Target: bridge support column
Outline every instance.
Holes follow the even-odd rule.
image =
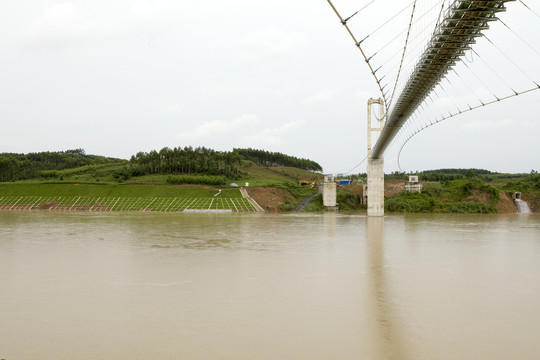
[[[368,99],[368,126],[367,130],[368,140],[367,142],[368,146],[367,152],[368,156],[367,173],[367,212],[368,216],[384,216],[384,158],[382,157],[375,159],[371,159],[372,141],[375,136],[377,139],[384,125],[384,103],[382,99]],[[379,105],[379,115],[375,117],[376,122],[374,125],[372,117],[373,114],[372,107],[375,104]]]
[[[367,170],[367,199],[368,197],[367,212],[368,216],[384,216],[384,158],[378,159],[368,159]]]

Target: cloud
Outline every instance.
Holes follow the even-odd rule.
[[[212,139],[222,135],[226,135],[245,126],[258,123],[260,120],[256,115],[250,114],[245,114],[229,122],[221,120],[216,120],[205,122],[191,131],[183,132],[176,135],[177,139],[185,141],[192,141]]]
[[[53,5],[44,12],[42,16],[35,21],[28,29],[28,41],[33,45],[55,49],[59,49],[75,45],[83,39],[89,31],[90,26],[84,18],[79,13],[72,3],[58,3]]]
[[[280,88],[275,91],[276,97],[285,98],[297,95],[300,91],[301,88],[297,82],[293,82],[289,81]]]
[[[238,40],[236,45],[238,48],[237,56],[232,60],[241,64],[251,64],[266,61],[292,57],[299,53],[307,41],[305,35],[301,33],[293,33],[285,31],[279,28],[266,28],[251,33]]]
[[[159,112],[166,114],[178,114],[184,111],[185,107],[183,104],[172,104],[174,105],[164,106],[158,109]]]
[[[304,103],[310,105],[326,104],[331,102],[338,90],[334,89],[325,89],[323,90],[322,90],[316,94],[304,100]]]
[[[283,138],[289,134],[293,133],[305,124],[305,120],[291,121],[283,124],[277,127],[269,128],[263,128],[262,130],[252,129],[257,124],[263,124],[263,121],[257,116],[253,114],[245,114],[230,121],[224,121],[220,120],[208,121],[191,130],[177,134],[176,139],[189,143],[196,143],[201,141],[230,139],[233,134],[235,139],[239,139],[244,146],[248,146],[260,148],[261,146],[274,145],[283,143]]]
[[[231,125],[235,128],[246,125],[258,123],[260,120],[256,115],[250,114],[246,114],[234,119],[231,123]]]
[[[303,126],[306,122],[303,120],[296,121],[292,121],[284,124],[278,127],[272,128],[267,128],[256,134],[246,136],[242,139],[248,146],[252,146],[256,147],[272,145],[281,144],[283,137],[290,133],[292,133]]]
[[[48,50],[56,51],[74,47],[79,47],[89,45],[101,46],[106,42],[117,42],[119,38],[123,41],[130,38],[146,37],[151,38],[170,33],[181,34],[189,26],[191,26],[197,22],[184,11],[185,6],[179,2],[138,0],[130,4],[93,0],[92,6],[84,6],[80,3],[71,1],[59,2],[48,7],[35,19],[31,19],[31,23],[27,25],[26,40],[27,46]]]
[[[242,95],[249,94],[260,93],[264,93],[264,88],[256,85],[250,84],[246,84],[236,80],[232,80],[230,81],[210,82],[203,85],[195,88],[194,91],[204,96]]]

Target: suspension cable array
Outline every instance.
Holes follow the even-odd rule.
[[[344,20],[330,0],[327,0],[360,51],[377,84],[384,103],[386,122],[372,149],[370,159],[381,158],[386,150],[399,137],[402,146],[397,153],[397,164],[401,171],[400,157],[405,146],[415,135],[432,126],[455,116],[540,89],[537,67],[524,69],[519,65],[535,64],[531,57],[540,56],[540,51],[517,32],[524,26],[521,16],[518,24],[505,23],[497,17],[499,13],[506,11],[506,3],[517,1],[520,9],[533,16],[540,17],[534,4],[526,4],[527,0],[412,0],[402,2],[382,25],[373,24],[373,14],[388,12],[384,1],[364,0],[365,5]],[[532,53],[527,56],[514,52],[514,43],[499,35],[502,28],[508,30]],[[497,44],[485,34],[495,21],[505,27],[493,26]],[[404,12],[411,8],[406,27]],[[359,32],[361,41],[357,41],[352,29]],[[352,171],[365,162],[364,158]],[[505,66],[500,65],[505,58],[507,62]],[[380,31],[387,23],[392,25]],[[520,56],[513,60],[509,55]],[[366,30],[370,25],[376,30]],[[397,39],[403,42],[398,46]],[[499,53],[490,55],[495,50]]]
[[[439,119],[429,124],[427,124],[416,130],[402,143],[398,153],[397,160],[398,166],[401,172],[403,170],[400,164],[400,160],[401,154],[406,144],[415,136],[419,133],[434,125],[451,118],[456,116],[488,105],[503,101],[517,96],[532,92],[533,91],[540,90],[540,85],[532,88],[509,95],[501,98],[497,98],[494,100],[463,110],[459,110],[446,116],[443,116]]]
[[[495,15],[500,12],[505,11],[505,3],[512,0],[456,0],[450,5],[443,19],[437,27],[431,39],[399,97],[387,116],[387,121],[376,144],[373,148],[371,154],[372,159],[382,157],[385,150],[401,127],[456,63],[475,42],[477,38],[481,36],[483,31],[489,28],[488,23],[497,19]]]

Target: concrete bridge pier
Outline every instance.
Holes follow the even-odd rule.
[[[367,172],[367,195],[368,199],[367,208],[367,212],[368,216],[384,216],[384,158],[379,159],[368,159]]]
[[[384,159],[382,156],[375,159],[371,158],[372,140],[379,135],[385,123],[384,118],[384,103],[382,99],[368,99],[368,127],[367,131],[368,139],[368,145],[367,184],[367,212],[368,216],[384,216]],[[375,116],[375,119],[372,119],[373,112],[371,107],[375,104],[379,105],[379,116]]]

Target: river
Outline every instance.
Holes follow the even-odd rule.
[[[354,359],[538,359],[540,346],[540,214],[478,215],[390,215],[380,218],[335,213],[274,215],[262,214],[185,214],[0,212],[0,358],[5,360],[64,359]]]

